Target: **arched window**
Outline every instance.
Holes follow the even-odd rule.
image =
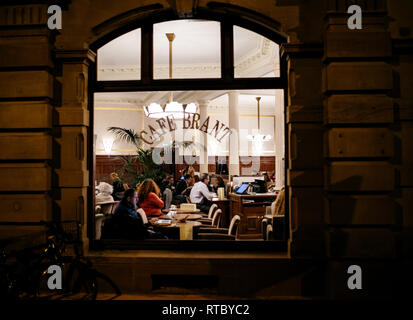
[[[226,21],[219,21],[195,19],[183,19],[153,23],[146,23],[113,39],[106,38],[97,43],[97,62],[95,79],[90,82],[94,100],[94,129],[96,148],[95,178],[97,182],[106,181],[110,172],[115,171],[119,173],[138,171],[127,178],[130,187],[149,175],[147,168],[138,163],[128,164],[136,154],[136,149],[159,151],[164,171],[169,171],[178,181],[184,168],[191,164],[200,175],[206,170],[211,174],[219,171],[225,175],[227,170],[222,171],[222,164],[226,164],[230,171],[234,154],[238,155],[239,175],[252,177],[264,171],[270,176],[275,172],[276,157],[284,156],[284,139],[279,137],[280,125],[284,132],[284,104],[286,84],[285,63],[280,59],[279,44],[280,36],[275,33],[273,39]],[[267,235],[261,224],[264,215],[271,212],[271,204],[275,197],[262,200],[256,203],[246,201],[242,210],[253,212],[242,217],[237,238],[244,240],[226,245],[257,245],[255,240]],[[184,110],[192,101],[197,106],[195,113],[185,113],[182,119],[177,119],[176,113],[169,113],[174,115],[174,124],[169,123],[164,106],[172,100],[182,103]],[[139,146],[120,140],[108,127],[116,127],[133,130],[139,138]],[[260,245],[274,248],[285,248],[285,233],[283,227],[277,241],[268,241]],[[221,221],[221,227],[229,227],[234,213],[230,212],[232,205],[220,203],[227,206]],[[160,105],[164,122],[157,117],[152,117],[149,107],[152,103]],[[167,149],[174,141],[180,143],[171,156],[172,163],[166,163]],[[239,143],[236,150],[233,145],[234,135]],[[260,135],[267,138],[262,141],[253,140]],[[196,245],[205,245],[204,241]],[[230,134],[225,134],[227,127]],[[123,157],[123,164],[118,158]]]

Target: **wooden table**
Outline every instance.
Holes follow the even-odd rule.
[[[168,209],[164,210],[164,212],[168,212],[172,211],[177,213],[179,214],[183,214],[188,213],[186,214],[195,213],[199,213],[200,211],[200,209],[188,210],[183,210],[179,208],[175,208],[177,209]]]
[[[171,239],[180,239],[180,225],[192,225],[193,231],[193,238],[195,238],[199,228],[203,224],[198,221],[193,221],[202,218],[202,216],[198,214],[191,214],[190,213],[185,222],[179,220],[188,215],[184,214],[177,214],[173,219],[163,216],[158,219],[161,220],[169,220],[172,222],[169,224],[157,224],[154,222],[158,220],[152,219],[150,222],[153,226],[156,231],[158,231],[167,236]]]

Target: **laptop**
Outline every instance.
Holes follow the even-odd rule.
[[[235,193],[238,194],[242,194],[246,193],[246,191],[249,185],[249,183],[243,183],[236,191]]]

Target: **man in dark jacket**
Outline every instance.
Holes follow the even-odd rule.
[[[167,237],[159,233],[149,229],[149,223],[146,225],[144,224],[141,216],[137,211],[137,200],[138,198],[137,191],[133,189],[126,190],[122,199],[117,206],[112,218],[104,224],[104,238],[111,238],[134,239],[142,239],[146,238],[153,239],[167,239]]]
[[[185,174],[184,180],[179,180],[179,181],[175,190],[176,194],[175,195],[175,199],[179,201],[179,203],[183,203],[186,202],[186,197],[184,196],[189,196],[192,187],[191,184],[192,176],[188,174],[186,176]]]
[[[137,191],[133,189],[126,190],[122,199],[117,206],[113,215],[111,223],[114,232],[118,237],[130,239],[143,239],[145,236],[146,228],[143,223],[141,216],[137,212],[136,204],[138,196],[137,195]]]

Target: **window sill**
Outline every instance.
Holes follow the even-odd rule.
[[[207,253],[214,252],[219,252],[223,254],[227,254],[231,252],[244,253],[251,253],[249,252],[272,254],[286,254],[288,250],[287,241],[255,241],[251,240],[235,241],[198,240],[181,241],[177,240],[133,240],[111,239],[96,241],[91,242],[90,247],[90,252],[98,252],[114,250],[135,250],[144,252],[149,251],[155,252],[160,251],[168,252],[169,255],[172,251],[185,253],[188,252],[198,252],[202,251]]]

